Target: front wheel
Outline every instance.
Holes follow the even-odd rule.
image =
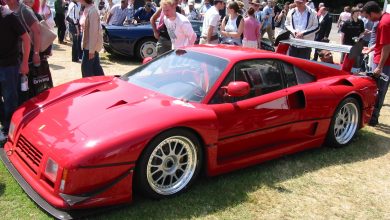
[[[356,99],[351,97],[343,100],[339,105],[336,110],[331,122],[327,137],[327,142],[330,146],[341,147],[346,145],[350,143],[352,139],[355,135],[359,127],[360,123],[360,118],[361,114],[360,106]]]
[[[199,141],[195,135],[187,130],[175,129],[163,133],[156,137],[146,148],[139,160],[136,174],[138,187],[142,193],[151,198],[163,198],[179,194],[187,188],[196,178],[200,170],[202,160],[202,156]]]

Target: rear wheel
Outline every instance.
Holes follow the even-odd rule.
[[[341,102],[336,110],[331,122],[327,137],[327,142],[330,146],[341,147],[349,144],[359,128],[361,115],[360,110],[360,106],[356,99],[350,97],[345,99]]]
[[[138,58],[142,60],[143,59],[147,57],[151,57],[153,58],[157,56],[157,53],[156,40],[151,38],[145,38],[147,39],[142,39],[141,41],[137,43],[137,45],[135,53],[137,57]]]
[[[200,170],[202,160],[202,156],[200,148],[200,143],[194,134],[186,130],[178,129],[174,129],[163,133],[155,138],[146,148],[139,160],[136,173],[138,188],[147,196],[153,198],[162,198],[177,195],[186,189],[196,178]]]

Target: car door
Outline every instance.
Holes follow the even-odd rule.
[[[267,59],[255,59],[239,62],[234,66],[210,102],[210,106],[215,112],[219,125],[218,160],[228,160],[233,159],[255,151],[265,151],[277,148],[281,145],[286,143],[290,137],[289,135],[292,122],[297,121],[299,116],[298,110],[300,105],[290,106],[288,89],[286,86],[281,63],[277,60]],[[236,99],[227,97],[224,87],[233,81],[246,81],[250,86],[250,94]]]

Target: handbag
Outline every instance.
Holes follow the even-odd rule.
[[[53,87],[53,83],[51,74],[49,66],[47,60],[41,60],[41,64],[38,68],[32,65],[30,65],[30,69],[28,78],[29,82],[29,97],[31,98],[48,89]]]
[[[42,52],[46,50],[53,42],[57,36],[54,31],[52,31],[46,22],[47,21],[42,20],[39,22],[40,28],[40,35],[41,41],[40,52]],[[21,8],[20,14],[25,26],[26,27],[27,27],[29,34],[31,31],[29,27],[25,21],[22,9]]]
[[[47,24],[45,20],[41,20],[43,21],[40,21],[40,35],[41,40],[40,51],[41,52],[45,51],[53,42],[55,40],[57,36],[54,31],[50,29],[49,25]]]

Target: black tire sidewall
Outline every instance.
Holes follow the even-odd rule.
[[[135,184],[140,193],[146,196],[154,199],[158,199],[170,197],[180,194],[186,190],[196,179],[200,171],[202,166],[203,156],[200,142],[194,133],[185,129],[171,129],[156,136],[147,146],[144,150],[139,159],[137,163],[136,171],[135,176]],[[176,193],[169,195],[163,195],[158,193],[152,189],[148,182],[147,177],[147,164],[152,153],[157,146],[163,141],[168,138],[174,136],[182,136],[188,138],[194,145],[196,149],[197,158],[197,162],[195,170],[193,175],[190,180],[185,187]]]

